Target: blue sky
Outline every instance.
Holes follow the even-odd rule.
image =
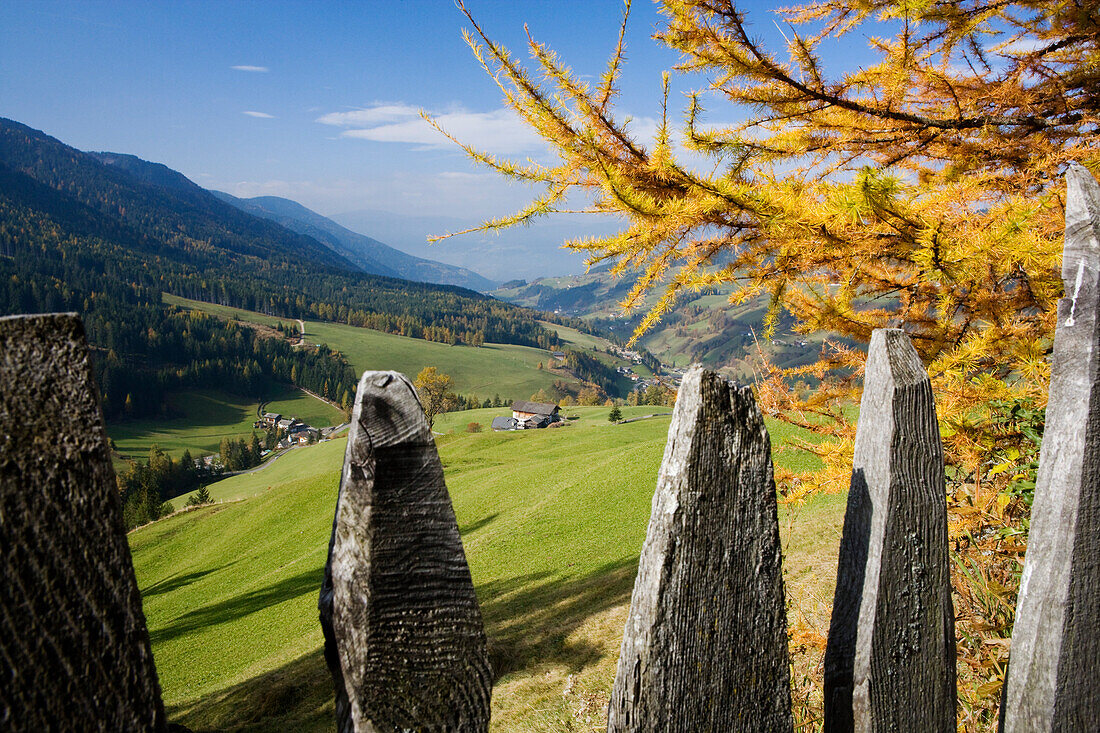
[[[449,217],[465,220],[509,213],[528,199],[528,192],[472,165],[457,148],[426,130],[415,114],[421,108],[436,114],[459,137],[497,152],[540,157],[546,149],[503,109],[499,90],[474,59],[460,35],[467,22],[451,0],[330,2],[94,1],[5,0],[0,3],[0,114],[44,131],[77,148],[131,153],[179,170],[199,184],[243,196],[278,195],[293,198],[325,215],[368,209],[399,215]],[[468,6],[489,34],[519,55],[525,53],[524,23],[534,37],[555,49],[580,74],[599,75],[613,47],[623,8],[619,0],[468,0]],[[635,0],[627,41],[627,63],[619,114],[632,114],[644,131],[658,110],[661,71],[676,60],[675,53],[649,39],[661,19],[652,2]],[[772,43],[781,38],[766,9],[771,3],[746,3],[760,36]],[[734,111],[717,109],[718,121],[729,121]]]

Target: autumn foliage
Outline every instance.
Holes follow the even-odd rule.
[[[434,425],[434,419],[441,414],[456,409],[458,402],[457,396],[453,391],[454,380],[451,376],[441,372],[435,367],[425,367],[416,376],[414,383],[418,398],[427,420],[429,431]]]
[[[948,465],[960,654],[960,725],[971,730],[992,725],[1004,670],[1030,499],[1029,489],[1045,403],[1059,279],[1065,168],[1073,159],[1096,171],[1100,163],[1100,11],[1084,0],[898,2],[893,0],[822,0],[752,18],[730,0],[662,0],[666,22],[655,38],[683,53],[681,63],[663,77],[664,102],[655,139],[640,141],[614,105],[625,56],[622,32],[603,77],[593,86],[574,73],[549,48],[530,40],[531,70],[487,37],[475,21],[467,40],[514,110],[552,146],[557,162],[510,161],[464,146],[475,160],[512,178],[541,186],[543,192],[522,212],[485,223],[484,229],[508,226],[560,211],[570,196],[592,202],[589,212],[621,216],[627,223],[617,235],[568,243],[636,283],[622,305],[631,309],[653,288],[663,293],[641,323],[640,332],[657,324],[683,291],[718,285],[732,287],[731,303],[766,295],[773,315],[786,308],[802,330],[833,333],[817,364],[797,371],[770,370],[757,386],[761,404],[772,413],[814,429],[826,439],[813,447],[828,466],[821,474],[779,477],[785,499],[797,502],[810,491],[847,487],[864,346],[874,328],[899,327],[908,331],[934,382]],[[671,74],[703,74],[709,85],[688,97],[681,124],[670,123],[669,89]],[[867,45],[878,61],[855,69],[827,69],[822,60],[826,48]],[[750,22],[778,24],[787,42],[781,51],[765,48],[753,36]],[[704,101],[729,105],[744,122],[730,127],[708,125]],[[791,388],[797,379],[821,385],[810,394]]]

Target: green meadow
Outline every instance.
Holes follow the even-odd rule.
[[[411,379],[424,367],[434,366],[454,379],[456,392],[485,398],[497,395],[508,400],[527,399],[540,389],[550,388],[556,379],[576,384],[576,379],[538,368],[539,362],[546,366],[550,359],[550,352],[532,347],[488,343],[481,347],[453,346],[335,323],[306,322],[306,338],[313,342],[324,343],[344,354],[358,373],[369,370],[392,370],[404,373]]]
[[[163,302],[191,310],[197,310],[228,320],[238,320],[273,327],[281,325],[298,327],[297,319],[287,318],[280,318],[256,312],[239,309],[207,302],[194,300],[166,293],[162,293]]]
[[[306,322],[306,340],[326,344],[346,355],[357,373],[373,369],[400,371],[412,377],[426,366],[435,366],[454,378],[456,392],[483,398],[527,399],[540,389],[550,388],[555,380],[577,381],[544,368],[551,359],[548,351],[511,345],[487,344],[480,348],[440,344],[340,324]],[[177,458],[187,449],[195,456],[216,452],[224,438],[246,438],[251,435],[259,404],[246,398],[214,390],[192,390],[170,396],[168,416],[116,422],[107,429],[117,448],[115,468],[122,471],[127,459],[146,459],[153,444]],[[343,413],[324,402],[288,385],[270,396],[263,409],[300,418],[318,428],[343,422]],[[177,306],[200,310],[222,318],[231,318],[266,326],[295,323],[294,319],[281,319],[257,313],[165,294],[164,301]],[[437,432],[464,430],[468,422],[482,420],[487,431],[493,414],[509,414],[505,408],[490,415],[463,413],[441,417]],[[580,348],[606,348],[607,341],[564,327],[548,324],[557,329],[564,340]],[[602,353],[604,360],[619,362]]]
[[[258,401],[214,390],[189,390],[169,397],[170,413],[168,417],[125,421],[108,425],[108,434],[114,441],[119,455],[125,458],[146,459],[151,446],[156,445],[177,459],[186,449],[196,456],[218,451],[223,438],[248,438],[255,430],[252,425],[257,420]],[[317,428],[343,423],[343,413],[329,404],[302,391],[288,386],[273,393],[264,409],[300,418]]]
[[[527,399],[540,389],[549,388],[558,378],[575,384],[577,379],[537,368],[541,362],[545,368],[550,360],[549,352],[535,348],[503,344],[486,344],[482,347],[454,346],[396,335],[359,327],[327,322],[305,321],[305,337],[308,342],[325,344],[345,355],[357,373],[369,370],[396,370],[412,378],[425,367],[434,366],[455,379],[455,391],[465,395],[476,395],[482,398],[498,395],[508,400]],[[165,295],[166,302],[228,318],[270,326],[294,321],[183,298]]]
[[[607,408],[572,408],[569,427],[507,433],[465,433],[462,418],[484,411],[447,415],[455,430],[436,438],[486,625],[496,679],[493,696],[493,731],[593,730],[600,727],[613,679],[620,639],[669,423],[667,415],[614,426],[606,421]],[[316,607],[346,440],[340,439],[291,451],[262,471],[225,480],[209,487],[217,504],[174,515],[130,533],[130,542],[169,718],[196,730],[333,730],[332,683],[324,664]],[[780,508],[791,613],[825,626],[843,506],[843,496],[824,496],[795,509]],[[773,440],[778,445],[790,436],[771,425]],[[647,414],[661,408],[637,408]]]

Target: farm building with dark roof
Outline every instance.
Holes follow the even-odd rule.
[[[524,420],[531,417],[542,416],[551,418],[551,422],[556,421],[558,417],[559,407],[557,404],[549,403],[543,403],[524,401],[514,401],[511,406],[513,417],[518,420]]]
[[[518,430],[518,423],[514,418],[505,416],[494,417],[490,428],[495,431],[514,430]]]

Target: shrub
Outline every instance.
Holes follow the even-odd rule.
[[[469,422],[466,427],[466,432],[471,433],[477,433],[482,431],[482,425],[477,422]]]

